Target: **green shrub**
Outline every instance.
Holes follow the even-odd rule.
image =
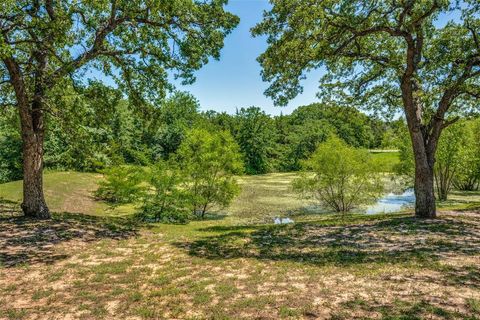
[[[144,178],[145,172],[143,168],[136,166],[118,166],[116,167],[112,167],[104,170],[104,180],[99,182],[99,187],[95,193],[96,196],[101,199],[114,204],[122,204],[134,202],[142,196],[145,187],[141,185]]]
[[[195,215],[203,218],[207,210],[213,206],[227,206],[239,192],[239,187],[232,175],[242,173],[243,169],[239,147],[228,132],[212,133],[202,129],[194,129],[186,133],[185,139],[180,146],[176,155],[167,161],[160,161],[146,169],[132,166],[121,166],[111,168],[105,171],[105,177],[96,193],[99,198],[117,204],[137,202],[141,203],[141,208],[137,217],[145,221],[153,221],[171,223],[185,223]]]
[[[453,183],[456,188],[463,191],[471,191],[478,190],[480,182],[480,119],[469,121],[463,123],[465,129],[464,138],[464,142],[459,147],[459,153],[458,157],[459,165],[454,178]]]
[[[150,167],[148,171],[145,175],[149,189],[144,196],[141,210],[138,217],[145,221],[150,221],[170,223],[186,223],[191,217],[191,197],[189,191],[183,188],[186,178],[174,163],[161,161]]]
[[[460,156],[461,146],[466,144],[465,138],[466,132],[463,123],[457,123],[446,128],[439,140],[436,154],[435,156],[436,160],[434,169],[435,187],[436,195],[438,200],[443,201],[447,200],[448,195],[450,192],[452,187],[452,183],[457,173],[457,171],[461,166]]]
[[[18,133],[14,132],[2,132],[0,127],[0,183],[8,182],[10,181],[22,179],[23,175],[22,156],[22,144],[21,139]]]
[[[480,124],[479,120],[466,120],[454,124],[446,128],[442,134],[438,144],[435,160],[434,176],[435,180],[435,190],[437,198],[442,201],[447,200],[448,195],[451,190],[452,186],[460,190],[469,191],[476,190],[480,182]],[[407,178],[410,185],[414,185],[415,165],[410,137],[406,131],[402,136],[402,142],[400,146],[400,162],[396,166],[396,172],[400,175]]]
[[[381,194],[383,190],[383,186],[378,175],[376,174],[377,170],[375,163],[368,151],[350,147],[342,140],[337,137],[331,137],[325,142],[319,145],[317,149],[309,160],[304,163],[304,167],[308,170],[293,182],[293,189],[306,198],[316,200],[323,206],[338,212],[344,213],[350,211],[356,207],[374,202]]]
[[[212,205],[227,206],[240,191],[233,175],[243,172],[243,165],[238,145],[234,141],[232,137],[228,132],[212,133],[203,129],[193,129],[187,133],[186,137],[179,148],[176,160],[177,160],[183,173],[186,177],[185,189],[188,190],[192,208],[194,213],[203,218],[206,212]]]

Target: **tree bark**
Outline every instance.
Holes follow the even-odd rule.
[[[5,58],[4,61],[9,73],[11,82],[15,92],[21,127],[21,132],[23,147],[23,202],[21,206],[25,216],[31,218],[46,219],[50,218],[50,213],[44,198],[43,187],[43,160],[44,126],[43,107],[45,92],[45,88],[42,79],[44,69],[46,66],[46,61],[44,56],[39,56],[40,66],[36,73],[34,84],[34,93],[32,99],[30,100],[20,67],[16,61],[12,58]]]
[[[434,184],[433,171],[431,168],[417,165],[416,167],[415,186],[415,194],[416,198],[415,209],[415,213],[416,217],[421,218],[436,218],[436,204],[434,190]]]
[[[434,162],[435,164],[434,153],[430,155],[428,147],[426,149],[426,142],[421,132],[412,132],[412,138],[415,163],[415,183],[414,187],[416,200],[415,205],[415,215],[419,218],[436,218],[436,202],[434,188]]]
[[[22,208],[25,216],[30,218],[43,219],[50,219],[50,213],[44,198],[43,187],[43,132],[38,133],[32,131],[26,130],[22,127],[23,151],[23,199]]]
[[[50,213],[44,197],[43,188],[43,175],[44,131],[44,121],[42,103],[42,95],[38,94],[39,98],[34,100],[30,108],[26,104],[19,105],[21,128],[23,147],[23,199],[22,208],[25,216],[30,218],[43,219],[50,219]]]

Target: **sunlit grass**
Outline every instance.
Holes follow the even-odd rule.
[[[118,217],[118,211],[90,197],[99,176],[94,174],[74,173],[48,173],[45,177],[48,202],[54,212],[70,205],[78,213],[55,213],[52,222],[30,222],[19,219],[0,219],[0,318],[15,319],[31,318],[48,319],[59,318],[98,319],[102,318],[181,319],[294,319],[327,318],[433,319],[477,318],[480,298],[480,221],[474,212],[443,214],[436,220],[416,220],[412,213],[367,215],[349,214],[342,217],[321,211],[297,197],[291,190],[290,183],[297,175],[293,173],[240,177],[243,191],[230,207],[210,213],[205,220],[196,220],[184,225],[140,224],[128,218],[135,209],[125,209],[127,215]],[[450,202],[440,204],[441,210],[449,211],[456,206],[474,206],[480,199],[480,193],[454,192]],[[19,199],[21,183],[0,185],[0,196],[12,200]],[[290,225],[273,225],[273,216],[291,216],[296,222]]]
[[[380,171],[383,172],[394,173],[395,171],[395,166],[399,164],[400,163],[399,152],[394,150],[395,151],[375,150],[371,150],[370,153],[373,158],[376,162]]]

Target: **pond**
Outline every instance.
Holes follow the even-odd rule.
[[[377,203],[368,207],[365,212],[368,214],[389,213],[398,212],[404,209],[408,208],[413,207],[415,201],[415,197],[413,189],[409,189],[400,194],[392,193],[387,194],[378,200]]]

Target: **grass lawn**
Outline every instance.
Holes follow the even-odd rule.
[[[349,215],[343,218],[328,214],[317,214],[292,194],[289,185],[295,174],[275,174],[241,178],[242,193],[230,208],[211,214],[205,221],[194,221],[186,225],[135,224],[128,217],[134,208],[126,207],[112,209],[90,196],[100,176],[94,174],[72,173],[49,173],[45,178],[47,201],[55,213],[53,222],[27,221],[15,216],[21,186],[18,182],[0,185],[0,206],[5,212],[0,215],[0,319],[333,319],[480,319],[480,193],[456,193],[450,202],[441,205],[441,213],[438,219],[421,221],[415,219],[408,213],[384,215]],[[271,225],[272,217],[291,215],[297,223],[289,225]]]
[[[380,171],[385,172],[390,172],[390,173],[394,172],[395,168],[396,165],[400,163],[399,152],[395,150],[370,150],[370,153],[375,161],[378,163],[379,169]]]

